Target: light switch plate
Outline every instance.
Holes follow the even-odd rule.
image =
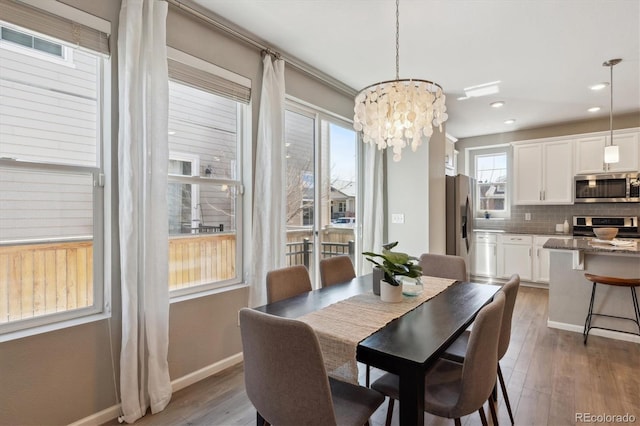
[[[531,213],[525,213],[525,219],[526,221],[530,221],[531,219]]]
[[[392,214],[392,223],[397,224],[403,224],[404,222],[404,214]]]

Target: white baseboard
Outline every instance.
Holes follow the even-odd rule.
[[[72,423],[68,426],[94,426],[103,424],[112,420],[116,418],[121,415],[120,404],[118,404],[108,408]]]
[[[175,392],[193,384],[210,376],[242,362],[243,360],[243,354],[241,352],[210,365],[172,381],[172,392]]]
[[[592,328],[589,332],[589,335],[595,335],[608,338],[619,340],[627,341],[635,343],[640,343],[640,336],[630,334],[607,330],[597,329]],[[546,325],[550,328],[553,328],[582,334],[585,327],[578,325],[557,322],[548,320]]]
[[[176,392],[210,376],[242,362],[243,360],[243,353],[238,353],[194,372],[174,380],[171,382],[172,388],[172,392]],[[121,413],[120,404],[117,404],[72,423],[68,426],[96,426],[110,421],[118,417]]]

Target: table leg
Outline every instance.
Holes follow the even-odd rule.
[[[409,371],[399,375],[399,409],[400,425],[404,425],[419,426],[424,425],[424,374],[419,372]]]

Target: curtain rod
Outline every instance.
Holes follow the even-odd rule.
[[[326,84],[344,94],[351,97],[355,97],[358,92],[349,86],[315,68],[296,59],[275,51],[261,42],[225,24],[214,19],[184,3],[182,0],[167,0],[170,5],[174,6],[203,21],[211,25],[237,39],[259,50],[264,54],[265,52],[285,61],[288,64],[297,69]]]

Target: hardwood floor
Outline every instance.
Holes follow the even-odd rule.
[[[548,425],[553,426],[583,424],[575,419],[578,412],[593,415],[635,415],[635,424],[640,424],[640,345],[591,335],[587,346],[583,346],[581,334],[546,328],[548,292],[543,289],[520,287],[513,318],[511,344],[501,364],[515,418],[515,425]],[[244,391],[243,370],[240,364],[175,393],[169,406],[162,413],[147,416],[137,421],[136,425],[255,425],[255,412]],[[386,401],[371,419],[371,426],[384,425],[387,406]],[[498,393],[499,422],[504,425],[510,424],[503,397]],[[425,414],[425,425],[453,425],[452,420],[438,418]],[[462,425],[481,425],[479,415],[475,413],[462,419]],[[397,403],[392,423],[398,425]],[[380,374],[373,370],[372,380]],[[118,425],[115,420],[108,425]],[[612,424],[606,421],[599,424]]]

